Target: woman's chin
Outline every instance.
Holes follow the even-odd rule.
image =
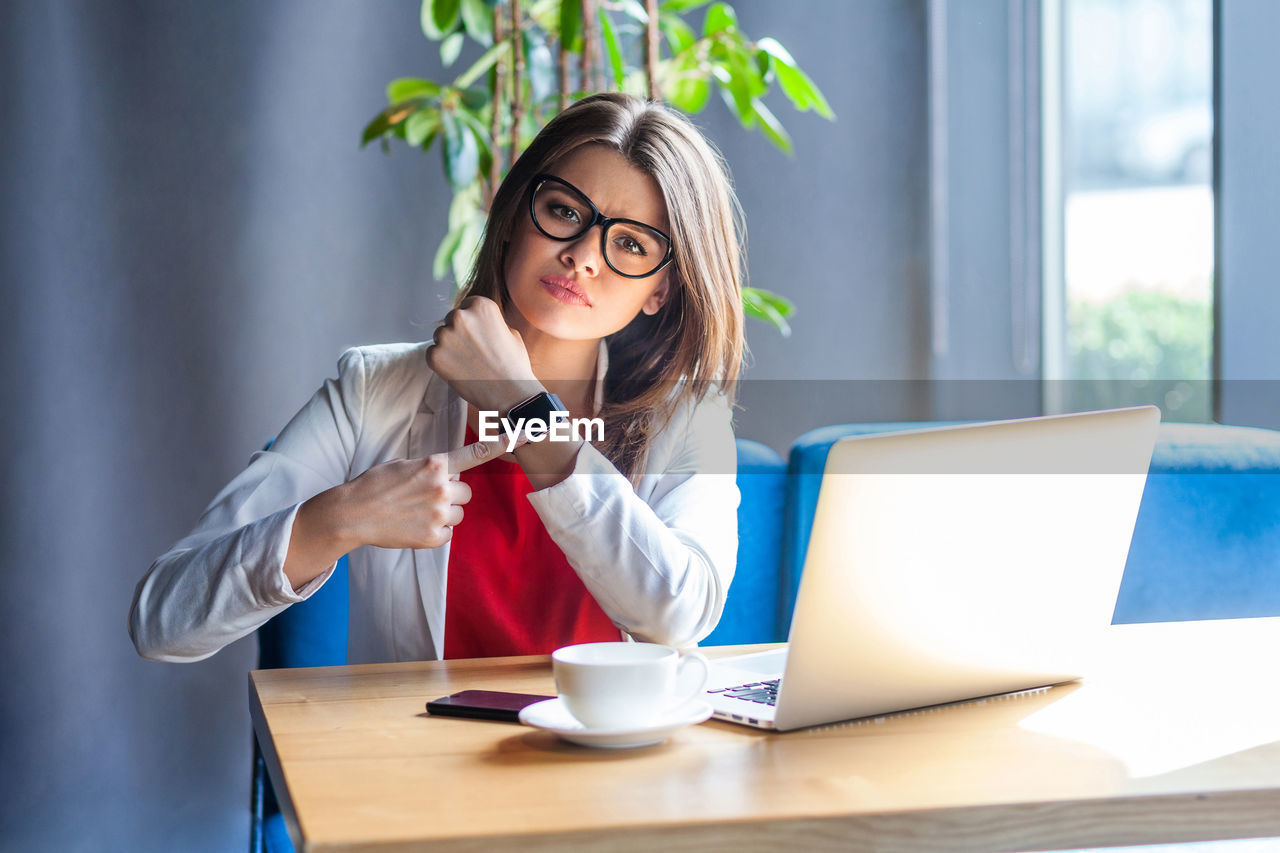
[[[594,333],[580,323],[570,323],[552,320],[542,321],[542,317],[531,321],[531,332],[559,341],[570,342],[576,342],[592,340],[598,340],[601,336]]]
[[[577,306],[567,306],[556,303],[548,306],[539,305],[533,310],[522,309],[520,313],[533,331],[554,338],[567,341],[597,340],[604,336],[594,328],[595,324],[586,322],[582,315],[588,310]]]

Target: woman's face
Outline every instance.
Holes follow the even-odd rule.
[[[597,340],[621,330],[641,312],[655,314],[667,299],[669,266],[646,278],[626,278],[609,267],[601,253],[601,228],[598,224],[576,238],[563,242],[551,239],[540,232],[529,216],[526,196],[518,216],[506,258],[505,275],[509,297],[508,323],[526,338],[539,333],[561,340]],[[621,155],[604,146],[593,144],[580,147],[546,171],[581,191],[605,217],[637,220],[670,235],[666,206],[656,181],[627,162]]]

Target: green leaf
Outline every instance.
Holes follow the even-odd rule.
[[[477,142],[479,153],[477,174],[487,176],[492,168],[493,158],[492,150],[484,141],[477,138]]]
[[[582,24],[580,3],[575,0],[562,0],[560,9],[559,36],[560,43],[569,51],[580,52],[582,48]]]
[[[734,78],[724,66],[712,63],[712,72],[718,84],[718,90],[722,100],[731,113],[737,116],[743,128],[748,129],[752,127],[756,121],[754,110],[750,108],[748,96],[745,109],[739,109],[738,97],[748,95],[740,86],[739,93],[735,94],[732,87],[735,83]]]
[[[530,4],[526,0],[522,0],[522,10],[533,23],[549,37],[554,36],[558,37],[562,5],[561,0],[535,0]]]
[[[767,87],[774,77],[773,70],[773,61],[769,54],[762,50],[756,50],[753,54],[754,61],[757,72],[761,80]]]
[[[702,68],[695,51],[690,50],[683,53],[675,58],[671,72],[664,80],[665,86],[664,96],[672,105],[686,113],[696,113],[704,109],[711,93],[708,70]]]
[[[459,230],[474,218],[479,210],[482,196],[480,182],[476,182],[456,192],[450,203],[448,217],[449,231]],[[479,213],[483,217],[483,210]]]
[[[420,15],[422,30],[427,37],[432,40],[440,40],[452,31],[458,23],[460,11],[460,0],[423,0]]]
[[[490,103],[491,97],[490,91],[486,88],[478,86],[474,86],[459,90],[459,102],[468,110],[473,112],[477,112],[485,107]]]
[[[446,175],[455,191],[475,181],[478,173],[479,153],[475,138],[471,131],[462,124],[453,112],[446,111],[441,114],[444,136],[443,158]]]
[[[677,16],[664,14],[659,16],[659,26],[667,40],[670,52],[673,56],[689,49],[697,39],[695,34],[691,27]]]
[[[757,99],[752,101],[755,114],[759,121],[762,130],[775,146],[789,154],[793,154],[793,147],[791,139],[788,133],[776,117],[763,102]]]
[[[526,56],[526,73],[530,83],[532,98],[535,102],[542,101],[556,91],[557,83],[553,57],[545,39],[537,36],[527,30],[523,33],[523,45]]]
[[[775,61],[775,70],[781,88],[797,109],[805,111],[811,108],[824,118],[835,119],[834,114],[825,98],[813,82],[801,69]]]
[[[465,36],[463,32],[459,31],[452,33],[444,39],[441,45],[440,52],[442,62],[445,67],[450,67],[455,63],[461,51],[465,41]]]
[[[485,215],[481,207],[482,192],[480,182],[476,181],[456,191],[450,203],[448,218],[448,233],[438,248],[433,263],[433,275],[438,279],[443,279],[451,270],[459,287],[468,275],[485,223]]]
[[[764,51],[779,62],[791,68],[798,68],[797,64],[790,54],[781,44],[771,37],[766,37],[756,42],[757,48]]]
[[[733,76],[728,85],[732,105],[741,125],[747,130],[756,124],[756,117],[752,102],[751,95],[744,82],[740,77]]]
[[[510,42],[504,39],[501,43],[490,48],[469,68],[464,73],[454,80],[453,85],[458,88],[467,88],[494,65],[498,59],[510,51]]]
[[[775,61],[774,67],[778,82],[784,93],[796,109],[802,111],[808,111],[812,105],[808,91],[804,86],[795,68]]]
[[[768,290],[756,288],[748,288],[755,291],[756,295],[762,300],[770,305],[784,317],[791,317],[795,312],[795,304],[781,295]]]
[[[484,231],[484,219],[480,217],[473,217],[463,229],[456,247],[452,255],[451,264],[454,276],[455,285],[460,288],[469,277]]]
[[[394,105],[414,97],[434,97],[440,93],[441,86],[433,81],[421,78],[406,77],[396,79],[389,83],[386,90],[388,103]]]
[[[742,294],[744,311],[747,315],[772,323],[784,337],[790,337],[791,329],[786,319],[794,313],[794,305],[787,299],[769,291],[752,287],[742,287]]]
[[[660,6],[661,11],[679,14],[705,6],[710,0],[665,0]]]
[[[441,124],[440,111],[431,109],[422,109],[411,115],[405,122],[405,140],[413,147],[423,146],[429,136],[433,136],[440,128]]]
[[[637,0],[621,0],[619,7],[624,14],[641,24],[648,24],[648,14],[644,6]]]
[[[648,96],[648,81],[646,73],[640,69],[632,69],[625,77],[623,84],[620,89],[622,93],[644,98]],[[662,79],[661,63],[659,69],[659,79]]]
[[[756,60],[760,54],[750,49],[740,34],[731,34],[726,39],[725,47],[728,54],[730,70],[736,77],[740,77],[745,84],[747,90],[752,98],[758,97],[766,93],[768,88]]]
[[[625,74],[624,62],[620,45],[609,15],[602,7],[599,11],[599,20],[603,37],[609,57],[616,88],[620,89],[623,85]]]
[[[750,72],[744,71],[742,59],[736,52],[730,51],[725,59],[713,61],[712,65],[713,73],[722,88],[729,96],[726,102],[737,116],[742,126],[747,129],[753,126],[756,120],[752,102],[754,96],[747,78]]]
[[[455,112],[455,116],[470,129],[475,138],[480,153],[479,168],[479,174],[487,176],[492,157],[492,142],[489,129],[481,117],[468,110],[460,109]]]
[[[737,30],[737,18],[734,9],[721,1],[713,5],[707,12],[704,21],[703,36],[710,36],[732,30]]]
[[[387,108],[374,117],[363,130],[362,136],[361,147],[393,130],[420,109],[429,106],[429,100],[421,98],[417,98],[395,104]]]
[[[483,0],[462,0],[461,7],[461,16],[466,32],[479,43],[487,47],[491,45],[493,40],[493,27],[492,8]]]
[[[438,280],[443,279],[450,267],[452,258],[463,235],[463,228],[457,228],[449,231],[439,245],[434,257],[432,269],[434,278]]]

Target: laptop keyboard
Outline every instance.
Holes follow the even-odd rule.
[[[707,693],[717,693],[751,702],[773,706],[776,705],[776,700],[780,679],[773,679],[764,681],[745,684],[738,686],[708,690]]]

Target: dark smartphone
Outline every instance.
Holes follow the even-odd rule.
[[[467,690],[427,702],[427,712],[433,715],[461,717],[509,722],[518,722],[519,711],[529,705],[556,697],[543,695],[477,690]]]

